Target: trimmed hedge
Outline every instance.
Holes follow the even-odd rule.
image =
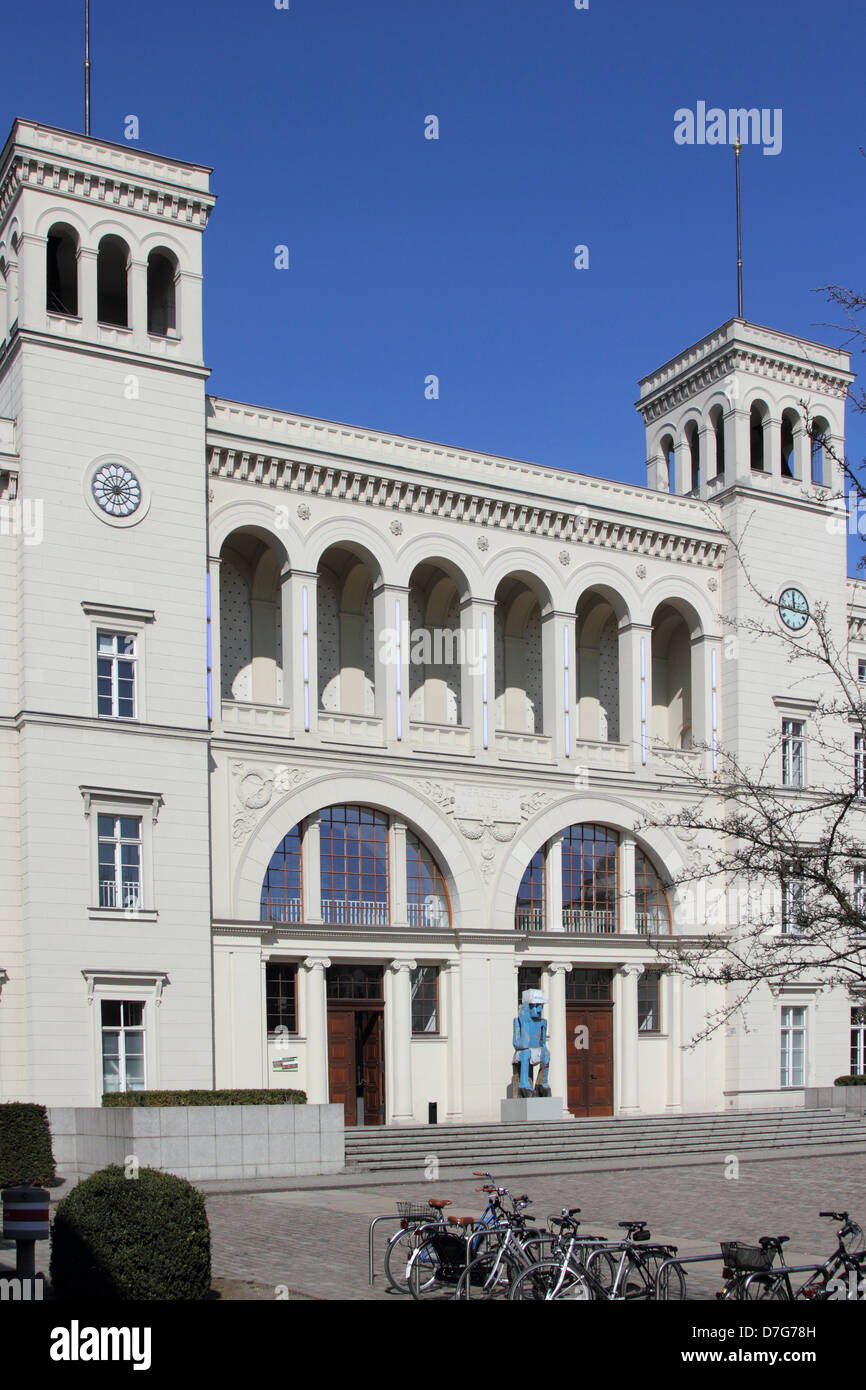
[[[11,1102],[0,1104],[0,1189],[26,1182],[42,1185],[55,1179],[55,1168],[50,1130],[45,1106],[31,1103]]]
[[[855,1074],[837,1077],[833,1083],[836,1086],[851,1086],[866,1085],[866,1075],[860,1074]]]
[[[129,1091],[120,1093],[104,1093],[102,1099],[102,1107],[134,1107],[226,1105],[269,1105],[288,1104],[301,1105],[307,1103],[306,1093],[298,1090],[282,1089],[232,1089],[228,1090]]]
[[[141,1168],[136,1177],[127,1177],[123,1168],[115,1164],[83,1180],[58,1204],[51,1234],[50,1276],[56,1298],[110,1301],[203,1300],[209,1295],[211,1274],[210,1235],[203,1195],[184,1179],[149,1168]]]

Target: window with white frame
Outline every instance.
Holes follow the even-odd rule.
[[[98,716],[119,719],[133,719],[137,718],[136,635],[97,630],[96,638],[97,650],[97,688]]]
[[[781,1013],[781,1087],[800,1087],[805,1085],[806,1013],[805,1006],[783,1006]]]
[[[866,1075],[866,1006],[851,1007],[851,1027],[850,1044],[851,1050],[850,1075]]]
[[[655,1033],[661,1031],[660,1009],[661,972],[656,970],[644,970],[638,980],[637,998],[638,1008],[638,1031],[645,1033]]]
[[[858,681],[862,682],[866,682],[866,658],[858,658]]]
[[[855,909],[866,919],[866,865],[860,865],[854,868],[854,890],[853,899]]]
[[[99,813],[98,818],[98,870],[99,906],[103,908],[139,909],[142,905],[142,817],[115,815]]]
[[[784,718],[782,722],[782,785],[792,787],[803,787],[805,783],[805,720]]]
[[[805,883],[801,872],[795,864],[788,863],[785,867],[782,883],[782,907],[781,920],[782,932],[786,934],[798,934],[804,929],[806,904]]]
[[[438,991],[439,969],[434,966],[422,966],[412,970],[411,979],[412,1034],[439,1034],[439,1022]]]
[[[854,773],[855,793],[858,798],[866,798],[866,733],[854,733]]]
[[[103,1092],[110,1093],[144,1090],[146,1084],[144,1006],[142,1001],[105,1000],[101,1003],[102,1072]]]

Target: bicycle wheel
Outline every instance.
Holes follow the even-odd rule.
[[[409,1291],[412,1297],[417,1300],[424,1298],[442,1298],[453,1299],[459,1279],[465,1268],[465,1254],[461,1259],[459,1252],[455,1251],[453,1264],[450,1258],[452,1237],[433,1236],[424,1240],[412,1254],[407,1267],[407,1275]],[[442,1248],[447,1249],[448,1253],[443,1259]]]
[[[455,1295],[456,1300],[477,1300],[506,1299],[522,1267],[509,1255],[495,1251],[488,1251],[470,1262],[459,1280]]]
[[[787,1294],[782,1280],[772,1274],[758,1276],[747,1283],[748,1276],[744,1277],[738,1297],[742,1300],[749,1301],[761,1300],[768,1301],[788,1301]]]
[[[660,1301],[682,1301],[686,1299],[686,1275],[682,1266],[678,1263],[669,1264],[659,1273],[663,1261],[659,1260],[653,1275],[656,1281],[655,1290],[651,1297]]]
[[[389,1240],[384,1259],[384,1267],[386,1278],[392,1288],[401,1293],[409,1294],[408,1268],[411,1257],[419,1241],[416,1228],[407,1228]]]
[[[619,1262],[607,1251],[602,1249],[590,1249],[583,1252],[581,1256],[587,1270],[606,1293],[610,1293],[614,1283]]]
[[[570,1269],[564,1271],[561,1263],[554,1261],[542,1261],[521,1272],[513,1283],[508,1300],[525,1301],[592,1301],[593,1293],[588,1280],[582,1275]]]

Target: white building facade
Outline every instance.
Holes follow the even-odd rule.
[[[552,1091],[574,1117],[802,1105],[803,1090],[852,1069],[857,1000],[811,981],[754,997],[746,1018],[685,1049],[724,998],[722,986],[690,983],[660,958],[658,944],[716,929],[737,907],[674,891],[695,850],[687,837],[655,825],[680,806],[723,748],[754,761],[784,719],[791,765],[812,770],[808,725],[816,693],[792,682],[783,647],[729,636],[756,607],[755,589],[828,603],[834,624],[866,653],[866,594],[847,577],[844,525],[829,527],[826,498],[840,488],[829,453],[814,450],[804,428],[804,397],[832,443],[843,444],[847,354],[734,319],[640,383],[649,457],[646,489],[206,396],[202,347],[201,237],[212,205],[209,170],[18,120],[0,157],[0,760],[5,853],[0,864],[0,1099],[90,1106],[114,1088],[302,1087],[311,1101],[342,1100],[349,1124],[496,1120],[511,1077],[511,1031],[520,987],[541,985],[548,1000]]]

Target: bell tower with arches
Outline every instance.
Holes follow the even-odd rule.
[[[750,761],[766,757],[768,730],[780,732],[785,714],[807,732],[816,694],[804,662],[792,672],[789,659],[791,641],[809,641],[809,620],[798,629],[785,620],[784,596],[807,612],[821,605],[842,649],[846,640],[847,556],[843,472],[837,460],[845,455],[845,400],[853,377],[847,352],[734,318],[642,380],[637,405],[646,427],[648,487],[702,505],[732,541],[714,600],[728,632],[715,688],[721,696],[721,745]],[[780,642],[763,640],[749,625],[779,633]]]
[[[214,203],[208,169],[19,118],[0,154],[0,437],[12,444],[3,479],[30,530],[7,523],[1,544],[8,577],[0,593],[0,750],[20,873],[30,889],[16,901],[0,887],[11,944],[4,941],[10,979],[1,1031],[9,1084],[49,1098],[62,1092],[62,1070],[76,1078],[70,1094],[87,1104],[102,1082],[92,1063],[112,1009],[126,1020],[142,1018],[147,1085],[212,1084],[209,970],[206,642],[207,484],[205,467],[206,379],[202,350],[201,237]],[[61,805],[71,817],[63,837],[55,829]],[[24,979],[31,980],[25,1014],[17,1009]],[[192,1035],[198,1045],[181,1060]]]

